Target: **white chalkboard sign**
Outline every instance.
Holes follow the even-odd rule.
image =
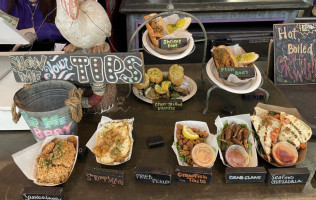
[[[143,58],[141,53],[106,53],[102,54],[44,54],[37,54],[15,55],[10,56],[10,61],[16,81],[18,82],[29,83],[37,82],[43,80],[49,80],[54,79],[65,80],[82,83],[83,84],[91,83],[126,84],[143,82],[144,76]]]

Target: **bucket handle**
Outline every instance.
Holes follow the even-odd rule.
[[[13,122],[16,124],[19,120],[21,116],[21,112],[19,111],[17,114],[16,109],[16,105],[14,102],[11,107],[11,113]]]
[[[83,115],[82,113],[81,96],[83,92],[82,89],[73,88],[69,93],[69,98],[65,101],[65,105],[66,105],[69,107],[71,116],[74,121],[79,122],[81,119]]]
[[[16,109],[17,105],[15,104],[19,104],[19,107],[23,108],[23,104],[20,101],[16,100],[17,101],[13,103],[11,107],[11,111],[12,119],[15,124],[17,124],[21,116],[21,112],[19,111],[17,114]],[[23,86],[26,90],[30,89],[30,84],[24,84]]]

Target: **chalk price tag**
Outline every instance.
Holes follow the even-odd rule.
[[[85,173],[87,181],[96,182],[109,184],[118,185],[124,185],[124,172],[120,170],[116,170],[99,168],[93,168],[91,169],[87,169]]]
[[[171,182],[171,173],[168,169],[158,168],[140,167],[136,167],[134,173],[136,182],[145,183],[158,184],[169,185]]]
[[[268,177],[267,181],[269,185],[292,184],[302,184],[306,183],[310,175],[310,171],[306,168],[280,168],[278,169],[268,169]]]
[[[267,172],[266,171],[264,167],[246,167],[232,168],[226,167],[225,173],[225,177],[226,183],[256,183],[263,182],[265,181]]]
[[[61,187],[24,187],[23,191],[22,192],[22,198],[25,200],[39,199],[44,200],[53,200],[51,199],[58,200],[62,200],[64,199],[63,192],[63,188]]]
[[[173,38],[171,39],[161,39],[157,40],[159,41],[159,48],[164,49],[179,48],[183,47],[187,45],[187,39],[185,38]]]
[[[176,181],[179,182],[192,183],[205,184],[209,184],[211,183],[212,175],[212,170],[209,168],[202,168],[183,166],[176,166],[175,172],[176,176]]]
[[[254,91],[250,93],[244,94],[243,96],[245,100],[253,100],[264,99],[265,97],[265,93],[257,89],[257,90]]]
[[[220,79],[221,78],[229,78],[227,77],[231,74],[235,74],[238,78],[251,78],[255,76],[255,72],[253,67],[222,67],[218,69]]]
[[[153,100],[153,105],[152,103],[153,109],[153,110],[164,111],[169,111],[182,110],[183,106],[183,103],[181,99],[160,99],[156,100]]]

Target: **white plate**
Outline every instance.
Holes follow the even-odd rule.
[[[186,76],[184,76],[183,82],[181,86],[186,87],[187,87],[190,93],[187,95],[186,96],[177,98],[177,99],[181,99],[183,103],[189,99],[194,96],[197,91],[197,86],[194,80]],[[141,90],[140,90],[133,86],[133,92],[135,96],[144,101],[151,104],[154,102],[150,99],[149,99],[142,94]],[[163,75],[166,76],[168,75],[168,72],[163,72]]]
[[[162,59],[169,60],[177,60],[182,58],[186,56],[191,53],[192,50],[194,46],[194,41],[192,36],[189,38],[190,42],[188,47],[184,52],[177,54],[164,55],[157,52],[151,48],[147,42],[148,32],[147,30],[146,30],[143,35],[142,40],[144,48],[150,53],[155,56]]]
[[[225,85],[220,82],[215,78],[214,74],[217,70],[215,64],[213,60],[213,58],[211,58],[208,62],[206,66],[206,71],[208,76],[214,84],[215,84],[219,87],[229,92],[239,94],[246,94],[252,92],[257,89],[258,89],[261,83],[262,79],[261,73],[260,72],[258,68],[257,68],[255,64],[254,66],[256,74],[256,78],[255,78],[251,85],[249,82],[243,85],[239,86],[229,86]]]

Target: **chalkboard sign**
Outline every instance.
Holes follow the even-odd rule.
[[[294,23],[292,24],[280,24],[274,25],[274,79],[276,84],[301,84],[316,83],[316,52],[315,48],[316,38],[316,23]]]
[[[10,56],[10,60],[14,75],[17,82],[31,83],[40,81],[53,79],[66,80],[77,82],[84,84],[89,83],[105,83],[114,84],[118,83],[121,84],[138,83],[143,82],[144,72],[142,54],[140,53],[106,53],[102,54],[50,54],[14,55]]]
[[[253,67],[222,67],[218,69],[219,73],[219,77],[222,78],[229,78],[227,77],[231,74],[235,74],[238,78],[251,78],[255,77],[255,72]]]
[[[302,184],[306,183],[309,177],[310,173],[310,171],[306,168],[280,168],[276,169],[268,169],[268,177],[267,181],[269,185],[284,184]]]
[[[171,39],[161,39],[157,40],[159,41],[159,48],[164,49],[178,48],[183,47],[187,45],[187,39],[185,38],[173,38]]]
[[[23,200],[32,200],[36,199],[47,200],[62,200],[64,199],[63,192],[63,188],[61,187],[24,187],[22,191],[22,196]]]
[[[263,182],[265,181],[267,172],[266,171],[264,167],[244,167],[234,168],[226,167],[225,173],[225,177],[226,183],[250,183]]]
[[[171,183],[171,172],[167,169],[158,168],[140,167],[136,167],[134,173],[136,182],[145,183],[159,184],[168,185]]]
[[[200,168],[196,167],[180,166],[176,166],[175,172],[176,180],[176,181],[180,182],[193,183],[206,184],[210,184],[212,179],[212,172],[211,168]]]
[[[264,99],[265,97],[265,93],[262,91],[258,89],[250,93],[244,94],[243,96],[245,100],[257,100]]]
[[[87,181],[96,182],[109,184],[118,185],[124,185],[124,172],[120,170],[107,169],[99,168],[94,168],[90,169],[87,169],[85,173]]]
[[[154,148],[159,147],[164,145],[164,141],[162,137],[163,136],[158,135],[156,136],[147,137],[147,144],[149,148]]]
[[[183,103],[181,99],[160,99],[156,100],[153,100],[153,105],[152,103],[153,109],[153,110],[164,111],[170,111],[181,110],[183,106]]]

